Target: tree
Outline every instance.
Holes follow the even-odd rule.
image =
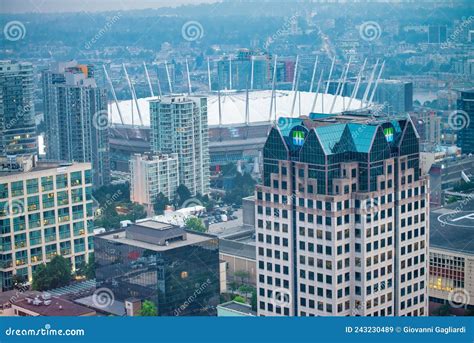
[[[255,289],[252,292],[251,302],[252,310],[256,312],[257,310],[257,293]]]
[[[43,291],[56,288],[61,287],[68,285],[71,279],[71,267],[70,262],[63,257],[57,254],[50,262],[46,264],[39,265],[33,275],[32,287],[34,290]]]
[[[89,259],[88,263],[84,263],[78,268],[77,275],[80,275],[85,277],[89,280],[94,279],[95,277],[95,270],[96,268],[94,255],[92,252],[89,257]]]
[[[202,222],[202,220],[196,217],[188,217],[185,221],[185,225],[188,229],[199,232],[203,232],[201,233],[207,232],[207,229]]]
[[[233,301],[241,303],[246,303],[245,299],[242,296],[238,295],[234,297],[233,300]]]
[[[170,204],[168,197],[166,197],[161,191],[157,196],[154,202],[154,210],[155,214],[159,215],[163,215],[165,207]]]
[[[239,284],[236,282],[230,282],[229,284],[229,288],[232,294],[234,294],[237,289],[239,288]]]
[[[189,190],[185,185],[181,184],[182,185],[179,185],[176,191],[176,195],[175,199],[176,203],[179,207],[187,200],[191,198],[191,194]]]
[[[245,280],[249,277],[249,273],[247,271],[243,270],[237,270],[239,271],[235,271],[234,276],[238,278],[240,278],[240,283],[242,286],[245,282],[243,281]]]
[[[158,316],[158,313],[156,305],[152,302],[148,300],[145,300],[142,304],[142,306],[139,313],[141,317],[142,316]]]

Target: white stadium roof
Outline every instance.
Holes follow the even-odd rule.
[[[316,93],[305,92],[301,92],[297,95],[293,115],[292,110],[295,91],[276,90],[276,112],[278,117],[297,117],[300,115],[308,115],[311,111]],[[222,119],[222,125],[236,125],[245,123],[246,113],[246,91],[222,91],[220,95]],[[249,123],[268,122],[269,117],[271,97],[272,90],[249,91]],[[123,100],[118,102],[125,125],[140,125],[140,121],[134,100]],[[209,125],[215,126],[219,125],[219,111],[218,94],[214,92],[208,95],[208,121]],[[352,99],[350,108],[347,108],[351,98],[338,96],[334,104],[333,113],[338,113],[349,110],[358,110],[362,108],[360,99]],[[334,100],[334,95],[319,93],[313,112],[320,113],[329,113]],[[156,97],[138,98],[138,103],[144,126],[150,126],[150,121],[149,100],[157,99]],[[111,113],[113,124],[122,124],[115,102],[109,103],[109,113]]]

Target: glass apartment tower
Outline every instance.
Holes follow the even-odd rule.
[[[43,98],[45,115],[46,131],[45,141],[47,158],[53,160],[84,162],[92,162],[94,188],[110,182],[109,139],[108,133],[109,125],[107,106],[107,93],[105,88],[97,87],[94,77],[94,71],[93,66],[81,65],[74,61],[58,63],[42,73]]]
[[[192,195],[209,193],[209,146],[207,112],[207,98],[194,96],[166,96],[159,99],[150,101],[151,137],[151,142],[152,152],[157,155],[162,154],[170,154],[174,153],[178,154],[179,168],[179,182],[188,188]]]
[[[270,131],[263,151],[264,163],[263,183],[256,188],[256,223],[258,279],[258,314],[264,316],[419,316],[428,314],[428,298],[427,294],[429,206],[427,179],[419,173],[419,138],[409,118],[375,119],[362,115],[311,115],[311,117],[283,118]]]
[[[6,61],[0,61],[0,156],[13,155],[28,155],[37,153],[37,139],[35,122],[34,99],[34,84],[33,67],[31,63]]]

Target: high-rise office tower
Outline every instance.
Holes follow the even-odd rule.
[[[188,188],[192,195],[209,193],[209,147],[207,109],[207,98],[195,96],[165,96],[160,99],[150,100],[151,140],[151,146],[154,154],[170,154],[174,153],[178,154],[179,166],[179,182]]]
[[[263,151],[264,165],[263,184],[256,186],[256,218],[258,285],[258,314],[265,316],[285,315],[296,316],[343,316],[350,315],[373,316],[419,316],[428,314],[428,299],[427,295],[429,210],[428,187],[427,179],[419,173],[419,138],[411,121],[405,117],[369,121],[367,115],[330,115],[316,120],[304,118],[282,120],[283,125],[272,127]]]
[[[91,163],[74,163],[62,164],[50,162],[36,162],[36,156],[22,156],[14,158],[0,158],[0,292],[14,288],[14,275],[31,281],[34,271],[38,266],[50,261],[55,255],[61,255],[70,261],[73,270],[81,266],[88,261],[89,255],[93,250],[93,212]]]
[[[106,89],[97,86],[94,78],[92,66],[81,65],[74,61],[58,63],[42,73],[42,79],[45,121],[47,130],[45,138],[47,159],[82,162],[92,162],[94,188],[108,183],[110,178],[109,145],[108,129],[110,124],[107,111],[107,94]]]
[[[23,62],[4,61],[0,61],[0,156],[13,155],[37,154],[37,140],[34,113],[35,115],[33,96],[34,96],[33,69],[32,64]]]
[[[462,148],[462,153],[474,153],[474,89],[468,90],[461,90],[457,105],[458,111],[451,114],[450,124],[452,128],[457,129],[457,136],[458,146]]]

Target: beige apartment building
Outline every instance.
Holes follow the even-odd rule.
[[[33,156],[17,158],[0,158],[0,292],[13,288],[13,278],[16,274],[31,282],[35,268],[39,265],[47,262],[57,254],[69,259],[74,270],[87,261],[90,253],[93,252],[93,209],[91,163],[72,163],[62,164],[54,162],[37,162]]]

